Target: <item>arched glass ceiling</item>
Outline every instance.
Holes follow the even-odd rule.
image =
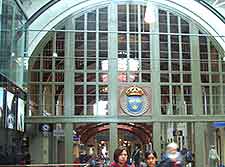
[[[219,18],[225,23],[225,1],[223,0],[199,0],[198,2],[202,4],[202,5],[206,7],[215,14]]]
[[[32,20],[42,13],[50,7],[60,1],[60,0],[25,0],[19,0],[23,6],[23,9],[24,7],[26,13],[29,18],[32,18]],[[198,2],[204,5],[205,3],[206,7],[208,4],[210,8],[216,12],[224,18],[225,14],[225,1],[223,0],[195,0]]]
[[[45,6],[50,2],[53,0],[18,0],[21,4],[25,10],[26,13],[29,18],[33,15],[39,10]]]
[[[39,14],[37,18],[33,21],[29,27],[30,30],[29,34],[28,49],[28,56],[30,56],[34,50],[34,49],[47,32],[49,30],[50,30],[61,21],[67,17],[74,13],[83,11],[88,9],[97,5],[113,3],[114,2],[120,2],[120,0],[108,1],[110,0],[87,0],[71,1],[71,2],[60,0],[53,5],[48,7],[46,10]],[[184,12],[188,17],[193,18],[197,22],[207,29],[210,34],[217,37],[218,41],[223,48],[225,48],[225,39],[218,37],[225,34],[223,27],[224,27],[224,23],[214,14],[209,10],[203,6],[193,0],[190,6],[190,1],[178,1],[164,0],[160,1],[152,0],[150,1],[153,2],[163,4],[168,6],[180,12]],[[135,2],[144,3],[148,2],[145,0],[137,0]],[[35,31],[30,31],[32,30],[37,30]],[[210,22],[207,20],[211,20]],[[122,2],[127,1],[125,0]]]

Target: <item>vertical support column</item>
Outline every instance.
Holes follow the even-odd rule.
[[[22,34],[20,38],[16,41],[15,51],[18,56],[21,60],[21,62],[25,62],[24,52],[25,44],[25,32],[22,32]],[[22,87],[23,86],[24,72],[24,71],[26,68],[24,63],[20,64],[17,63],[15,66],[15,80],[17,84],[18,85]]]
[[[223,128],[224,129],[220,129],[221,139],[221,161],[223,165],[225,162],[225,129]]]
[[[150,25],[150,31],[151,35],[150,38],[151,44],[150,48],[151,52],[151,58],[152,82],[152,96],[155,98],[152,98],[152,103],[153,107],[152,112],[152,117],[154,120],[158,120],[159,119],[161,114],[160,105],[160,79],[160,63],[159,58],[160,60],[159,49],[159,36],[158,34],[159,30],[159,26],[157,21],[155,20],[158,20],[158,12],[157,8],[154,4],[153,2],[151,3],[149,3],[151,11],[150,10],[152,18],[155,22],[152,22]],[[158,122],[154,122],[153,125],[153,141],[154,141],[153,145],[154,151],[155,149],[160,156],[161,148],[161,144],[160,140],[161,132],[161,124]]]
[[[50,156],[51,154],[50,158],[50,162],[54,163],[58,163],[57,159],[58,149],[58,144],[57,146],[58,142],[58,137],[53,135],[53,133],[50,137],[50,142],[51,140],[50,147]]]
[[[73,124],[71,123],[66,123],[64,127],[65,139],[64,138],[65,146],[65,163],[67,163],[71,164],[73,161],[73,140],[72,142],[73,136]]]
[[[118,40],[116,30],[117,32],[117,4],[113,2],[112,2],[108,9],[108,21],[109,19],[108,28],[109,32],[108,37],[108,56],[109,68],[108,66],[109,72],[109,114],[116,119],[118,114],[118,99],[117,101],[118,96],[117,91],[118,93],[118,82],[117,77],[118,79],[117,68],[118,70],[117,63],[117,55],[118,45],[117,47]],[[110,150],[109,155],[111,160],[113,160],[113,153],[116,148],[117,148],[118,136],[117,123],[111,123],[110,126],[110,146],[109,150]]]
[[[159,156],[161,153],[161,142],[160,138],[161,134],[161,124],[158,122],[154,122],[153,127],[153,139],[154,143],[153,144],[153,148],[157,153]]]
[[[0,30],[3,30],[2,29],[2,0],[0,0]],[[3,39],[1,38],[2,36],[2,32],[0,31],[0,39]],[[1,44],[1,40],[0,42],[0,46],[3,46]]]
[[[115,150],[118,146],[118,134],[117,123],[111,123],[110,126],[110,144],[109,155],[112,162],[113,160],[113,154]]]
[[[53,42],[52,46],[53,45],[52,60],[52,82],[53,80],[54,84],[52,84],[52,90],[51,105],[51,111],[52,115],[56,115],[55,108],[56,104],[55,99],[55,84],[56,80],[55,75],[56,71],[55,64],[56,60],[55,59],[55,54],[57,54],[56,51],[56,32],[53,32]]]
[[[41,162],[45,163],[49,163],[49,137],[47,136],[43,136],[41,137],[42,147],[42,152],[43,150],[42,155],[42,159],[43,161]]]
[[[200,60],[199,49],[199,40],[198,36],[190,36],[191,46],[191,57],[192,61],[191,63],[192,71],[195,71],[193,72],[192,73],[192,94],[193,110],[193,114],[196,115],[203,115],[202,98],[201,80],[200,75],[200,61],[196,61],[196,60]],[[198,31],[197,27],[192,24],[191,23],[190,32],[190,33],[197,34],[198,34]]]
[[[200,61],[196,61],[196,60],[200,60],[199,49],[199,40],[198,36],[192,36],[190,37],[191,45],[191,53],[192,65],[191,63],[193,73],[192,74],[192,94],[193,100],[192,98],[193,108],[193,114],[196,115],[201,115],[203,114],[202,97],[201,81],[200,74]],[[195,148],[196,166],[205,166],[206,162],[206,159],[203,153],[205,153],[205,139],[204,135],[205,125],[204,123],[195,123],[194,126],[195,131],[194,138]],[[190,26],[190,33],[194,34],[198,34],[198,28],[192,24]]]
[[[38,94],[39,92],[38,100],[39,104],[38,109],[39,113],[37,114],[41,116],[42,115],[44,114],[42,114],[44,109],[43,107],[44,103],[43,90],[43,85],[41,84],[39,84],[39,90]],[[40,53],[40,69],[43,69],[43,50],[41,50]],[[43,70],[42,70],[39,72],[40,76],[40,82],[44,81],[43,80]],[[30,79],[29,80],[30,82]]]
[[[44,157],[45,153],[45,148],[43,146],[43,140],[44,136],[43,138],[42,134],[38,133],[37,137],[36,135],[35,138],[32,138],[32,143],[30,143],[30,150],[28,151],[31,151],[31,155],[32,163],[45,163],[43,155]]]
[[[65,53],[64,72],[64,107],[64,116],[67,117],[74,115],[74,42],[74,38],[75,36],[73,32],[66,32],[65,37]],[[72,163],[73,161],[73,153],[72,155],[73,149],[73,140],[72,142],[73,134],[73,124],[71,123],[66,123],[64,127],[65,139],[65,163]],[[66,24],[66,30],[73,30],[74,28],[74,22],[71,18]]]
[[[58,33],[54,31],[53,34],[53,42],[52,46],[53,44],[52,61],[52,80],[54,83],[53,85],[52,83],[52,87],[51,90],[52,88],[51,105],[51,111],[52,115],[56,115],[55,106],[57,105],[55,100],[55,75],[56,71],[55,66],[55,54],[57,54],[56,51],[56,33]],[[50,153],[49,156],[50,162],[54,162],[58,159],[55,158],[57,154],[57,142],[58,144],[57,139],[57,137],[52,134],[49,138],[50,141],[49,146]],[[56,124],[53,125],[54,129],[55,129],[56,125],[55,127]]]
[[[205,143],[205,136],[204,138],[205,132],[204,134],[205,128],[205,123],[195,123],[195,166],[198,167],[202,166],[202,167],[206,165],[204,164],[207,164],[206,158],[204,153],[206,152]]]
[[[15,52],[16,52],[15,47],[16,47],[15,44],[15,34],[16,26],[15,28],[16,24],[15,25],[16,17],[15,19],[16,15],[16,7],[15,3],[12,7],[12,20],[11,29],[11,33],[10,54],[8,58],[10,59],[9,69],[12,69],[10,70],[9,71],[9,75],[8,73],[9,78],[13,79],[17,78],[15,76],[16,73],[15,64],[14,62],[18,57]]]

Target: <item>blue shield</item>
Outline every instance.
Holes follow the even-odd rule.
[[[141,112],[142,112],[143,108],[143,97],[141,96],[127,96],[128,101],[127,104],[127,108],[129,112],[137,114]]]

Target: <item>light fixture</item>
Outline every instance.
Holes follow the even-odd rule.
[[[12,52],[11,55],[11,57],[14,57],[15,56],[15,52]]]
[[[225,56],[221,59],[224,61],[225,61]]]
[[[56,58],[57,56],[58,58],[58,54],[55,52],[54,51],[52,56]]]

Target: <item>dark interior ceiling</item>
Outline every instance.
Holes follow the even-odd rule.
[[[137,137],[144,143],[149,143],[150,139],[151,141],[152,126],[147,124],[142,124],[124,123],[119,123],[117,127],[119,130],[126,131],[131,133]],[[103,131],[108,131],[110,126],[107,124],[99,123],[101,124],[91,124],[81,125],[76,128],[76,130],[77,134],[81,136],[81,142],[83,143],[87,143],[87,142],[90,138],[94,136],[98,133],[105,132]]]

